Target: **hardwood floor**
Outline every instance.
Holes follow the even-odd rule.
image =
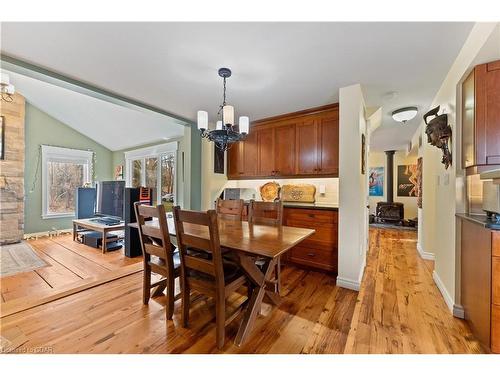
[[[474,338],[466,322],[452,316],[432,278],[433,262],[425,261],[420,258],[416,250],[416,232],[370,228],[370,249],[367,259],[367,264],[346,347],[344,353],[482,353],[480,345]]]
[[[9,341],[14,352],[95,353],[480,353],[480,348],[464,321],[452,317],[432,280],[432,263],[421,260],[416,250],[415,232],[376,229],[371,231],[371,243],[364,280],[359,293],[335,286],[335,277],[323,273],[287,266],[283,269],[282,302],[277,308],[265,303],[248,342],[238,348],[233,343],[240,319],[236,320],[228,326],[226,344],[222,350],[216,349],[213,301],[201,296],[194,296],[190,318],[190,328],[182,328],[180,324],[180,301],[176,301],[173,321],[165,322],[165,297],[156,297],[146,307],[142,303],[142,273],[138,272],[23,311],[12,313],[2,318],[0,328],[3,339]],[[116,259],[102,265],[109,268],[111,263],[119,267],[122,261]],[[241,295],[234,295],[232,300],[235,304],[245,297],[243,290]]]
[[[56,290],[81,280],[104,275],[109,272],[141,261],[141,258],[128,258],[124,256],[123,249],[102,254],[101,251],[73,241],[70,234],[53,237],[45,237],[28,241],[34,250],[50,266],[41,268],[35,270],[1,278],[0,280],[2,301],[5,302],[24,297],[43,296],[51,293]]]

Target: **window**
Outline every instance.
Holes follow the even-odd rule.
[[[173,142],[156,146],[125,152],[126,166],[126,185],[132,187],[138,187],[143,186],[151,188],[153,192],[153,204],[157,204],[157,202],[162,202],[165,206],[167,210],[171,209],[175,200],[175,177],[177,142]]]
[[[78,150],[42,145],[42,218],[70,217],[75,215],[75,201],[76,189],[91,181],[91,168],[93,152],[89,151]]]

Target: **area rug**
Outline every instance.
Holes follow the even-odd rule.
[[[43,267],[48,266],[46,262],[40,258],[26,241],[23,241],[18,243],[0,246],[0,251],[1,255],[0,260],[0,277],[10,276],[18,273],[30,271]]]

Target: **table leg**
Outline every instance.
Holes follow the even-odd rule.
[[[102,253],[105,254],[106,252],[106,251],[107,241],[106,243],[107,237],[106,230],[103,230],[102,248]]]
[[[73,223],[73,241],[76,241],[77,235],[77,224],[75,223]]]
[[[264,295],[268,295],[274,304],[279,304],[279,296],[273,291],[266,289],[266,285],[274,271],[277,259],[271,259],[264,267],[264,273],[256,266],[254,260],[250,257],[243,255],[239,255],[240,264],[249,278],[255,286],[247,308],[235,339],[235,343],[238,347],[244,342],[253,328],[256,319],[261,310],[261,306]]]

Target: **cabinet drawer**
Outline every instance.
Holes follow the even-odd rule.
[[[492,255],[500,257],[500,231],[494,231],[496,232],[492,232]]]
[[[328,270],[336,271],[337,259],[337,255],[333,248],[331,249],[323,248],[325,249],[318,249],[301,246],[297,246],[290,250],[289,256],[289,260],[296,263]]]
[[[500,257],[494,257],[496,256],[492,257],[492,303],[495,304],[500,305]]]
[[[293,209],[285,208],[285,216],[287,221],[296,221],[301,222],[301,221],[317,223],[318,225],[323,224],[337,224],[338,220],[337,218],[338,216],[336,211],[319,210],[307,209]]]
[[[305,221],[287,220],[287,226],[302,228],[314,229],[315,233],[311,236],[304,241],[317,241],[335,244],[337,243],[337,226],[330,224],[319,224]]]

